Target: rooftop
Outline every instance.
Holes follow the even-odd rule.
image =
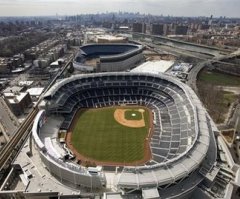
[[[174,63],[174,61],[168,61],[162,60],[160,61],[150,61],[146,62],[135,68],[130,71],[133,72],[146,72],[156,74],[163,73],[167,71]]]
[[[23,87],[19,86],[11,86],[13,87],[8,87],[2,92],[5,93],[10,93],[19,92],[23,90]]]
[[[16,104],[22,101],[25,96],[29,94],[25,92],[21,92],[17,94],[11,93],[4,93],[4,95],[8,100],[10,104]]]
[[[142,195],[144,199],[150,199],[159,198],[160,196],[159,197],[158,189],[157,188],[153,188],[151,189],[143,189],[142,191]]]
[[[102,39],[111,41],[112,40],[123,40],[126,38],[121,36],[116,37],[118,36],[108,35],[101,35],[96,37],[98,38],[96,39]]]
[[[34,87],[36,88],[31,88],[26,91],[31,95],[29,96],[40,96],[42,93],[44,89],[43,87]]]

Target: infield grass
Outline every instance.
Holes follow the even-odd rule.
[[[144,141],[148,134],[149,124],[149,114],[148,110],[142,107],[131,107],[134,113],[135,111],[140,108],[145,110],[144,114],[144,118],[146,126],[141,128],[132,128],[124,126],[115,121],[114,116],[114,112],[117,107],[107,107],[109,108],[93,109],[88,109],[80,112],[80,114],[73,128],[72,140],[71,141],[73,145],[78,152],[86,157],[99,161],[105,162],[128,163],[134,163],[134,161],[138,161],[144,158]],[[126,109],[130,109],[127,106]]]

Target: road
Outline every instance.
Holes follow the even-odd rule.
[[[228,54],[232,52],[231,50],[210,46],[194,43],[184,41],[171,38],[164,36],[157,35],[153,35],[141,33],[133,33],[133,38],[145,38],[153,40],[160,43],[174,48],[178,48],[183,50],[187,50],[200,53],[216,56],[222,53],[224,54]]]
[[[240,48],[237,50],[229,54],[225,55],[221,55],[221,51],[217,52],[216,51],[218,50],[217,48],[199,45],[200,48],[211,49],[215,51],[215,52],[214,57],[207,55],[202,52],[196,51],[195,50],[188,47],[187,49],[181,49],[177,47],[172,46],[168,46],[153,44],[154,43],[149,44],[149,42],[136,40],[139,43],[143,45],[148,46],[153,49],[157,52],[161,53],[165,52],[169,52],[173,54],[174,55],[183,55],[191,57],[196,58],[203,61],[198,62],[195,66],[194,65],[188,75],[188,78],[186,83],[196,92],[197,92],[197,88],[196,83],[198,74],[204,67],[209,66],[216,62],[218,63],[222,63],[221,61],[225,59],[232,58],[237,57],[235,56],[240,56]],[[151,37],[149,35],[141,34],[140,35]],[[189,44],[190,46],[189,42],[182,42],[185,44]],[[195,46],[199,46],[195,44],[194,44],[192,45]],[[223,50],[224,49],[219,49],[219,50]]]
[[[216,62],[218,62],[222,60],[235,57],[240,56],[240,51],[238,50],[228,55],[215,56],[213,59],[208,60],[201,62],[200,62],[192,68],[188,75],[188,77],[187,84],[195,90],[195,92],[197,92],[197,88],[196,83],[198,74],[204,67],[209,66]]]
[[[162,52],[162,48],[167,51],[169,52],[169,51],[175,55],[177,54],[193,57],[198,59],[202,59],[203,61],[200,62],[192,68],[188,76],[188,79],[187,84],[191,87],[196,91],[197,91],[196,82],[197,76],[200,71],[206,66],[212,63],[212,59],[216,59],[216,57],[210,58],[209,56],[207,57],[196,56],[196,52],[191,52],[187,50],[182,50],[178,49],[155,44],[150,43],[152,44],[150,46],[152,49],[153,47],[155,51],[161,50],[159,51]],[[148,46],[149,45],[145,42],[139,42],[143,45],[144,45]],[[219,55],[218,57],[220,57]]]
[[[198,74],[204,67],[209,65],[212,62],[210,61],[203,61],[205,62],[201,62],[199,63],[193,67],[188,75],[187,83],[196,93],[197,89],[196,82]]]
[[[162,44],[154,44],[152,43],[150,44],[146,42],[142,41],[136,41],[139,43],[143,45],[148,46],[154,49],[154,50],[160,54],[164,54],[163,53],[167,54],[171,54],[178,57],[179,55],[189,57],[195,58],[199,60],[206,60],[211,59],[214,57],[212,56],[197,52],[188,50],[184,50],[176,47],[172,47]]]

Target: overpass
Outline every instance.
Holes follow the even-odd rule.
[[[215,63],[222,63],[222,60],[228,59],[240,56],[240,50],[238,50],[228,55],[222,56],[217,56],[210,60],[207,60],[199,63],[195,66],[193,67],[189,73],[188,77],[187,84],[195,90],[195,92],[197,92],[197,88],[196,84],[198,73],[205,67],[210,66]]]

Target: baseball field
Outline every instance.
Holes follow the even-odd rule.
[[[112,164],[119,164],[123,165],[132,164],[143,161],[148,154],[146,154],[146,147],[147,140],[150,130],[150,114],[148,109],[144,107],[130,106],[126,106],[122,107],[115,107],[95,108],[83,110],[80,110],[75,117],[72,127],[71,138],[71,144],[80,160],[85,159],[93,161],[95,160],[97,164],[101,163]]]

